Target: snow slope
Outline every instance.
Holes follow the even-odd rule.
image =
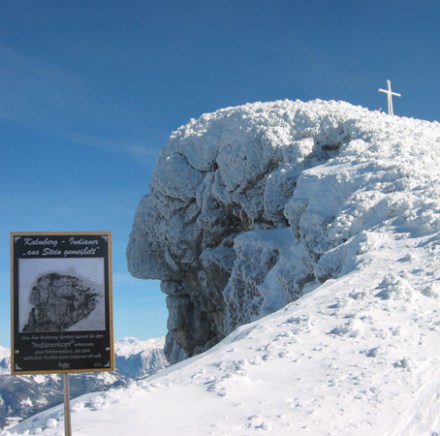
[[[73,374],[70,375],[70,394],[72,398],[88,393],[107,390],[113,388],[123,389],[135,379],[145,378],[168,366],[167,362],[163,354],[164,338],[157,339],[141,340],[134,338],[122,338],[115,342],[116,371]],[[63,402],[63,381],[61,375],[24,375],[14,376],[10,375],[10,350],[0,346],[0,429],[11,427],[12,423],[17,423],[24,419]]]
[[[296,120],[306,120],[304,133],[312,125],[311,118],[319,119],[319,127],[307,137],[312,138],[310,162],[295,176],[295,191],[287,194],[281,216],[279,206],[267,209],[279,218],[288,217],[288,222],[274,228],[253,227],[235,237],[233,246],[238,258],[247,260],[231,271],[231,280],[252,276],[258,265],[267,267],[258,288],[262,297],[257,303],[267,312],[279,309],[253,322],[234,328],[228,336],[210,350],[170,367],[156,376],[135,383],[124,389],[81,397],[73,401],[72,426],[75,435],[118,434],[189,435],[373,435],[436,435],[440,434],[440,208],[438,188],[440,124],[390,116],[340,103],[319,101],[310,103],[290,102],[259,104],[228,110],[231,117],[253,112],[261,120],[273,112],[289,118],[289,113],[296,113]],[[62,409],[57,408],[22,423],[5,434],[63,434]],[[289,279],[289,267],[299,277],[303,268],[311,267],[314,276],[303,284],[300,298],[281,308],[282,278]],[[275,261],[261,261],[274,248],[279,251]],[[272,177],[292,176],[287,165]],[[226,289],[226,299],[239,291],[238,285]],[[274,191],[267,199],[277,199]],[[307,111],[307,117],[294,111]]]
[[[210,435],[249,435],[260,434],[283,435],[301,434],[320,435],[433,435],[440,431],[440,357],[438,351],[440,332],[438,270],[438,238],[397,238],[392,234],[368,235],[363,243],[365,252],[356,257],[356,270],[338,279],[329,281],[285,308],[261,320],[240,328],[210,351],[170,368],[150,382],[141,382],[126,389],[78,399],[73,404],[73,433],[79,435],[111,434]],[[62,432],[62,410],[57,410],[17,427],[18,435],[30,429],[32,433],[44,428],[44,434],[53,435]]]

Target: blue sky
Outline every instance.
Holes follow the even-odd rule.
[[[219,108],[252,102],[282,99],[322,99],[343,100],[373,109],[386,109],[386,97],[376,91],[386,86],[386,79],[392,79],[394,90],[403,95],[393,103],[396,115],[439,120],[440,34],[440,2],[436,0],[413,1],[295,0],[0,0],[0,140],[2,154],[0,168],[0,345],[9,346],[9,290],[10,275],[9,231],[111,231],[113,235],[113,281],[115,336],[157,337],[166,333],[165,299],[157,282],[132,279],[126,270],[125,250],[137,202],[145,194],[159,152],[171,132],[191,119]]]

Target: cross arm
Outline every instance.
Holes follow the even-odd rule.
[[[388,94],[390,94],[397,97],[401,97],[401,94],[397,93],[393,91],[387,90],[380,88],[379,87],[378,91],[381,92]]]

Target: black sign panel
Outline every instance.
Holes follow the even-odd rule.
[[[61,373],[114,370],[112,311],[111,275],[111,232],[85,233],[74,233],[11,233],[11,316],[12,332],[11,351],[12,355],[11,370],[13,374],[46,373]]]

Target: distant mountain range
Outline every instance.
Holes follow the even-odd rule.
[[[69,378],[71,399],[92,392],[103,391],[125,387],[134,379],[141,379],[149,376],[166,367],[168,363],[163,353],[164,339],[156,339],[140,340],[136,338],[124,338],[115,342],[115,353],[116,371],[91,373],[71,374]],[[24,375],[14,376],[10,375],[10,350],[0,346],[0,429],[2,429],[63,402],[63,379],[61,375]]]

